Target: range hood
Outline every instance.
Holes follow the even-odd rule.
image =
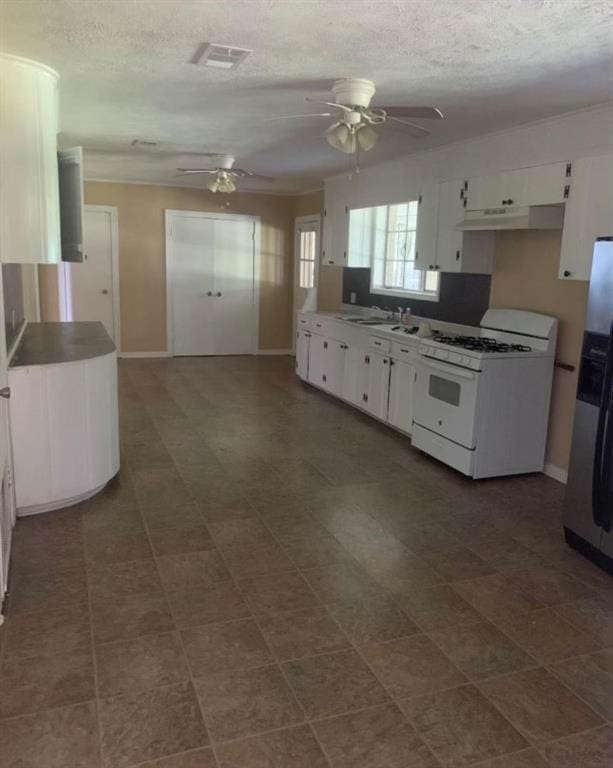
[[[521,206],[489,208],[480,210],[465,210],[464,219],[455,228],[462,231],[513,230],[528,230],[532,229],[539,230],[562,229],[564,214],[564,205],[545,205],[541,206]]]

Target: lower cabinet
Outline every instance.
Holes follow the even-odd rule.
[[[296,370],[299,377],[369,413],[373,416],[407,433],[412,431],[414,378],[415,369],[412,364],[362,347],[351,345],[307,331],[298,331],[296,349]]]
[[[342,396],[345,362],[345,356],[348,346],[342,342],[313,334],[309,340],[307,380],[336,396]]]
[[[390,364],[390,358],[376,353],[370,352],[365,356],[367,369],[366,378],[366,386],[363,395],[363,402],[362,407],[374,416],[382,420],[387,420],[389,388]]]
[[[304,380],[308,380],[309,358],[309,351],[311,335],[310,331],[298,330],[296,336],[296,372],[299,377]]]
[[[412,432],[413,406],[413,398],[415,378],[415,365],[392,359],[390,363],[391,368],[389,390],[389,401],[387,421],[398,429],[408,433]]]

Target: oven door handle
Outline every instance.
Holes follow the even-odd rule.
[[[451,377],[456,377],[470,380],[474,380],[476,377],[476,373],[467,369],[461,368],[452,364],[447,365],[444,363],[436,361],[423,355],[419,358],[424,366],[444,373]]]

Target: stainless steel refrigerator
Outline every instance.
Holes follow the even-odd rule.
[[[597,239],[594,250],[586,323],[580,368],[564,518],[566,540],[569,545],[581,552],[603,568],[613,573],[613,236]]]

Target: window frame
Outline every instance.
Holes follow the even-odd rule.
[[[375,277],[374,252],[374,247],[371,251],[370,278],[370,292],[371,294],[420,300],[425,301],[438,302],[440,299],[440,272],[432,270],[415,270],[423,273],[423,280],[424,286],[428,273],[434,274],[437,278],[437,282],[436,291],[428,291],[422,290],[418,291],[396,287],[386,287],[376,285],[374,281]],[[390,203],[383,206],[372,206],[373,208],[380,207],[385,207],[387,210],[386,215],[389,222],[389,208],[394,205],[398,205],[407,204],[419,201],[415,200],[408,200],[401,203]],[[390,231],[389,226],[385,229],[385,253],[387,253],[387,243]],[[417,233],[419,225],[419,208],[417,214],[417,221],[415,231],[415,240],[417,237]],[[383,259],[384,267],[384,272],[387,259]],[[373,226],[373,242],[375,229]]]

